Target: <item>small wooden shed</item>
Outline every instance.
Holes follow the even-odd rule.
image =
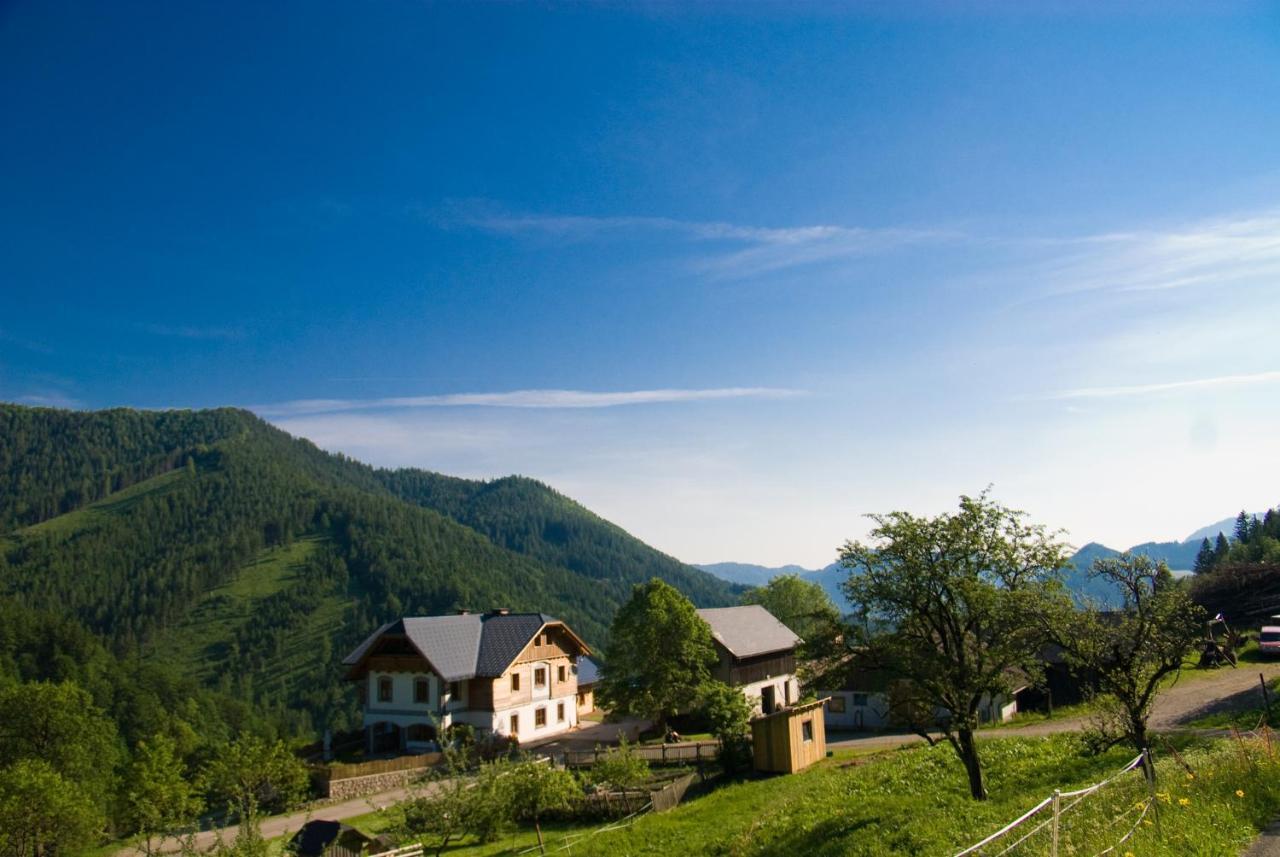
[[[753,756],[755,769],[764,772],[794,773],[825,757],[826,749],[824,707],[827,700],[823,699],[786,708],[752,720]]]

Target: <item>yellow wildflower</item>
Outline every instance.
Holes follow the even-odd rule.
[[[1124,852],[1124,857],[1135,857],[1134,853],[1131,851],[1128,851]]]
[[[1243,798],[1245,794],[1243,790],[1237,789],[1235,793],[1238,798]]]
[[[1188,772],[1185,776],[1186,780],[1190,781],[1195,779],[1195,775],[1192,773]]]
[[[1189,799],[1184,797],[1185,798],[1180,798],[1178,802],[1180,806],[1185,807],[1189,805],[1190,801]]]

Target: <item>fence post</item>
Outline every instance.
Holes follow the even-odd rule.
[[[1271,701],[1265,679],[1262,673],[1259,673],[1259,678],[1263,694],[1266,714],[1266,724],[1269,725],[1272,721]]]
[[[1058,857],[1060,829],[1060,807],[1061,793],[1060,789],[1055,789],[1053,795],[1052,811],[1053,811],[1051,834],[1051,842],[1050,857]]]
[[[1159,804],[1156,794],[1156,774],[1149,747],[1142,750],[1144,772],[1148,781],[1149,800],[1154,814],[1154,820],[1157,836],[1162,838]]]

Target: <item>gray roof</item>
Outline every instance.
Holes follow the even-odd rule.
[[[698,609],[697,614],[710,625],[714,639],[735,657],[742,658],[792,649],[803,641],[763,607],[758,604],[735,607]]]
[[[583,656],[578,659],[577,665],[578,669],[577,674],[577,681],[580,688],[584,686],[595,684],[599,679],[600,673],[598,664],[589,657]]]
[[[409,617],[383,625],[342,661],[345,666],[356,666],[377,640],[387,633],[403,634],[445,681],[457,681],[477,677],[499,677],[543,626],[560,620],[541,613],[502,614],[485,613],[421,617]]]

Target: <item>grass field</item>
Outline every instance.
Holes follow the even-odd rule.
[[[248,619],[256,602],[282,590],[296,580],[300,569],[311,555],[326,543],[322,537],[308,536],[287,545],[263,551],[254,561],[242,568],[233,580],[206,593],[181,623],[168,630],[154,645],[155,657],[161,657],[186,672],[206,682],[215,679],[226,653],[225,648],[237,628]],[[259,687],[302,679],[313,667],[316,655],[325,642],[337,636],[341,625],[343,606],[341,598],[328,599],[288,636],[279,657],[272,660],[269,670],[254,677]]]
[[[191,478],[184,469],[177,469],[140,482],[84,507],[16,531],[17,536],[36,535],[58,539],[64,539],[89,530],[110,519],[127,515],[130,509],[145,496],[162,495],[176,488],[182,480]]]
[[[891,855],[949,855],[983,838],[1057,790],[1078,788],[1106,779],[1134,756],[1131,750],[1120,747],[1100,756],[1085,756],[1070,735],[1036,739],[1012,738],[989,741],[982,745],[992,799],[979,803],[969,799],[961,767],[948,746],[920,747],[861,757],[838,754],[800,775],[749,780],[721,786],[663,815],[646,815],[629,828],[575,840],[566,855],[607,857],[684,854],[733,855],[846,855],[850,857],[887,857]],[[1152,800],[1142,774],[1133,771],[1061,815],[1062,854],[1091,855],[1116,842],[1126,830],[1136,829],[1116,855],[1237,855],[1280,806],[1280,763],[1262,741],[1215,740],[1181,744],[1180,760],[1167,755],[1157,760],[1158,796]],[[466,843],[445,849],[453,857],[492,857],[512,854],[535,843],[532,831],[521,830],[488,844]],[[1009,853],[1016,855],[1048,854],[1048,826]],[[566,835],[592,829],[544,824],[549,850],[563,845]],[[382,814],[359,819],[373,832],[389,824]],[[1154,806],[1143,819],[1141,810],[1149,800]]]

